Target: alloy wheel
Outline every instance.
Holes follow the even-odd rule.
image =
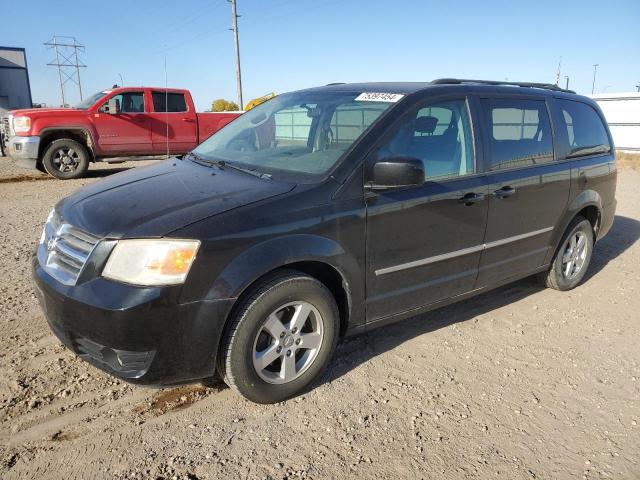
[[[80,161],[79,154],[73,148],[67,147],[63,147],[55,151],[52,158],[52,162],[55,168],[59,171],[65,173],[71,172],[75,171],[78,167]]]
[[[252,353],[253,359],[253,365],[257,374],[265,381],[272,384],[281,384],[291,382],[300,376],[315,361],[323,341],[323,320],[318,310],[308,302],[298,301],[280,306],[267,317],[256,336]]]
[[[580,273],[586,261],[588,252],[588,244],[586,234],[582,231],[576,231],[567,241],[562,259],[562,274],[566,279],[571,280],[577,277]]]

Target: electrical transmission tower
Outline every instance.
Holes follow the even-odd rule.
[[[55,51],[55,59],[46,65],[57,67],[60,85],[62,100],[62,105],[66,106],[65,93],[65,84],[70,81],[78,86],[80,100],[83,100],[80,72],[81,68],[88,67],[79,60],[79,52],[84,53],[85,46],[77,42],[75,37],[63,36],[55,36],[43,45]]]

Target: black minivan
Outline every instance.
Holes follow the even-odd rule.
[[[610,230],[615,210],[616,167],[612,140],[602,113],[594,101],[552,85],[445,79],[426,83],[335,84],[280,95],[247,112],[185,156],[114,175],[87,186],[58,203],[48,217],[32,266],[38,294],[52,331],[76,354],[113,375],[137,383],[168,385],[218,376],[253,402],[280,402],[304,390],[328,365],[339,338],[401,320],[536,273],[547,286],[564,291],[577,286],[586,273],[595,242]]]

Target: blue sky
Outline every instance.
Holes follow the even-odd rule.
[[[277,93],[339,81],[426,81],[441,77],[453,77],[548,82],[554,82],[558,61],[562,55],[562,81],[569,75],[571,89],[590,94],[594,62],[599,64],[595,92],[635,91],[635,85],[640,82],[640,0],[582,1],[477,1],[461,0],[454,2],[423,0],[238,0],[239,25],[245,101],[273,90]],[[20,2],[4,2],[0,46],[26,47],[34,101],[58,106],[60,98],[56,69],[45,65],[54,55],[42,45],[54,35],[74,35],[87,47],[82,59],[89,67],[81,72],[85,94],[119,83],[121,74],[126,85],[164,86],[164,63],[166,55],[169,86],[188,88],[193,92],[198,110],[207,109],[214,98],[236,99],[230,4],[224,0],[185,0],[177,2],[141,0],[81,1],[31,0],[28,13]],[[77,92],[68,84],[71,101],[77,100]]]

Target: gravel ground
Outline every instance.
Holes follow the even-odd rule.
[[[640,171],[622,168],[619,175],[617,216],[610,234],[598,244],[586,283],[566,293],[541,288],[530,278],[464,302],[344,342],[327,373],[309,393],[281,404],[268,406],[251,404],[226,388],[195,385],[159,390],[141,388],[122,383],[81,361],[64,349],[49,331],[32,291],[28,264],[44,220],[53,203],[75,189],[132,164],[115,165],[91,170],[92,178],[63,182],[15,169],[7,159],[0,159],[0,340],[0,478],[7,479],[37,478],[94,479],[155,478],[203,479],[226,478],[369,478],[640,479],[640,329],[638,312],[640,308]]]

